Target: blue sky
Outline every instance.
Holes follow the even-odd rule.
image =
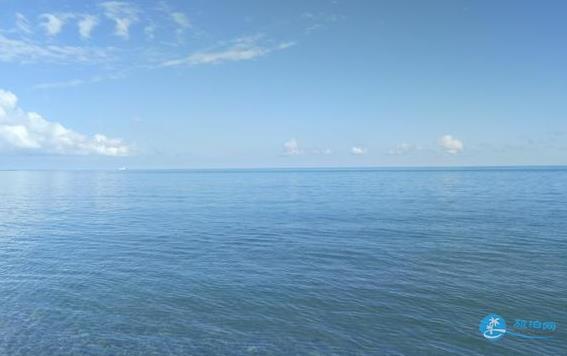
[[[495,165],[567,164],[567,46],[566,3],[562,1],[473,1],[457,0],[411,1],[322,1],[64,1],[0,0],[0,168],[168,168]]]

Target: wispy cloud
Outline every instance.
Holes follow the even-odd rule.
[[[81,62],[99,62],[109,59],[109,49],[93,48],[70,46],[40,45],[28,40],[12,39],[6,37],[0,33],[0,61],[5,62],[9,62],[30,63],[42,61],[62,63]]]
[[[66,128],[59,123],[47,120],[37,113],[23,111],[17,104],[17,97],[12,93],[0,89],[0,150],[58,154],[79,154],[83,155],[92,154],[110,156],[126,156],[131,152],[131,148],[119,139],[112,138],[99,134],[90,137]]]
[[[334,14],[325,13],[321,12],[317,13],[308,12],[304,12],[301,16],[302,19],[307,22],[306,28],[305,29],[305,33],[308,34],[326,28],[328,24],[334,23],[340,20],[342,18]]]
[[[191,23],[187,16],[184,13],[180,12],[172,12],[171,15],[172,20],[176,23],[175,24],[184,29],[190,28],[191,27]]]
[[[286,49],[295,45],[295,42],[283,42],[275,45],[266,41],[262,42],[264,36],[256,35],[257,36],[242,37],[228,43],[230,44],[220,46],[214,49],[196,52],[185,58],[166,61],[161,65],[165,66],[188,65],[213,64],[217,64],[225,62],[244,61],[262,57],[272,52]]]
[[[100,4],[103,9],[106,17],[115,22],[115,34],[124,39],[129,39],[129,30],[131,25],[139,21],[139,9],[133,4],[128,2],[112,1],[108,1]]]
[[[78,27],[80,36],[84,39],[88,39],[91,38],[91,34],[95,27],[98,25],[99,21],[97,16],[93,15],[83,15],[81,19],[77,22]]]
[[[455,138],[451,135],[443,135],[439,140],[439,144],[442,149],[446,152],[454,155],[459,153],[463,151],[464,147],[464,146],[463,142],[456,138]]]
[[[175,33],[176,31],[177,40],[178,44],[183,42],[183,36],[186,30],[192,27],[191,23],[189,19],[184,13],[180,12],[171,12],[170,15],[176,27],[177,27]]]
[[[87,81],[80,79],[75,79],[71,80],[65,81],[52,82],[42,83],[34,85],[34,89],[45,89],[64,88],[75,87],[86,83]]]
[[[52,37],[58,35],[61,31],[66,22],[70,18],[74,16],[70,14],[60,14],[44,13],[39,16],[40,20],[40,26],[44,28],[46,35]]]
[[[30,34],[33,32],[29,21],[26,17],[26,16],[20,13],[16,13],[16,28],[21,32],[25,34]]]
[[[98,83],[103,81],[120,79],[125,77],[126,74],[119,72],[108,75],[99,75],[95,76],[85,79],[73,79],[69,80],[40,83],[33,86],[34,89],[41,89],[39,90],[48,89],[56,89],[76,87],[81,85]]]

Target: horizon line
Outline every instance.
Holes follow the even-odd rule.
[[[177,167],[165,168],[146,168],[140,167],[130,168],[126,167],[106,168],[0,168],[0,172],[35,171],[78,171],[124,172],[131,171],[259,171],[257,170],[271,171],[324,170],[400,170],[443,170],[476,169],[526,169],[530,168],[535,169],[542,169],[549,168],[556,169],[567,168],[567,164],[527,165],[515,165],[453,165],[449,166],[443,165],[398,166],[322,166],[318,167],[300,166],[278,167],[209,167],[199,168],[195,167],[191,168],[181,168]]]

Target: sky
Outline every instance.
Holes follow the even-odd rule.
[[[233,168],[288,167],[352,167],[518,165],[567,165],[567,2],[560,0],[535,1],[449,0],[290,0],[92,1],[0,0],[0,169]]]

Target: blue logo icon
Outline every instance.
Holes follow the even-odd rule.
[[[481,320],[480,327],[480,331],[485,338],[495,341],[501,338],[506,332],[506,323],[504,319],[500,316],[496,314],[492,313],[487,316]]]

